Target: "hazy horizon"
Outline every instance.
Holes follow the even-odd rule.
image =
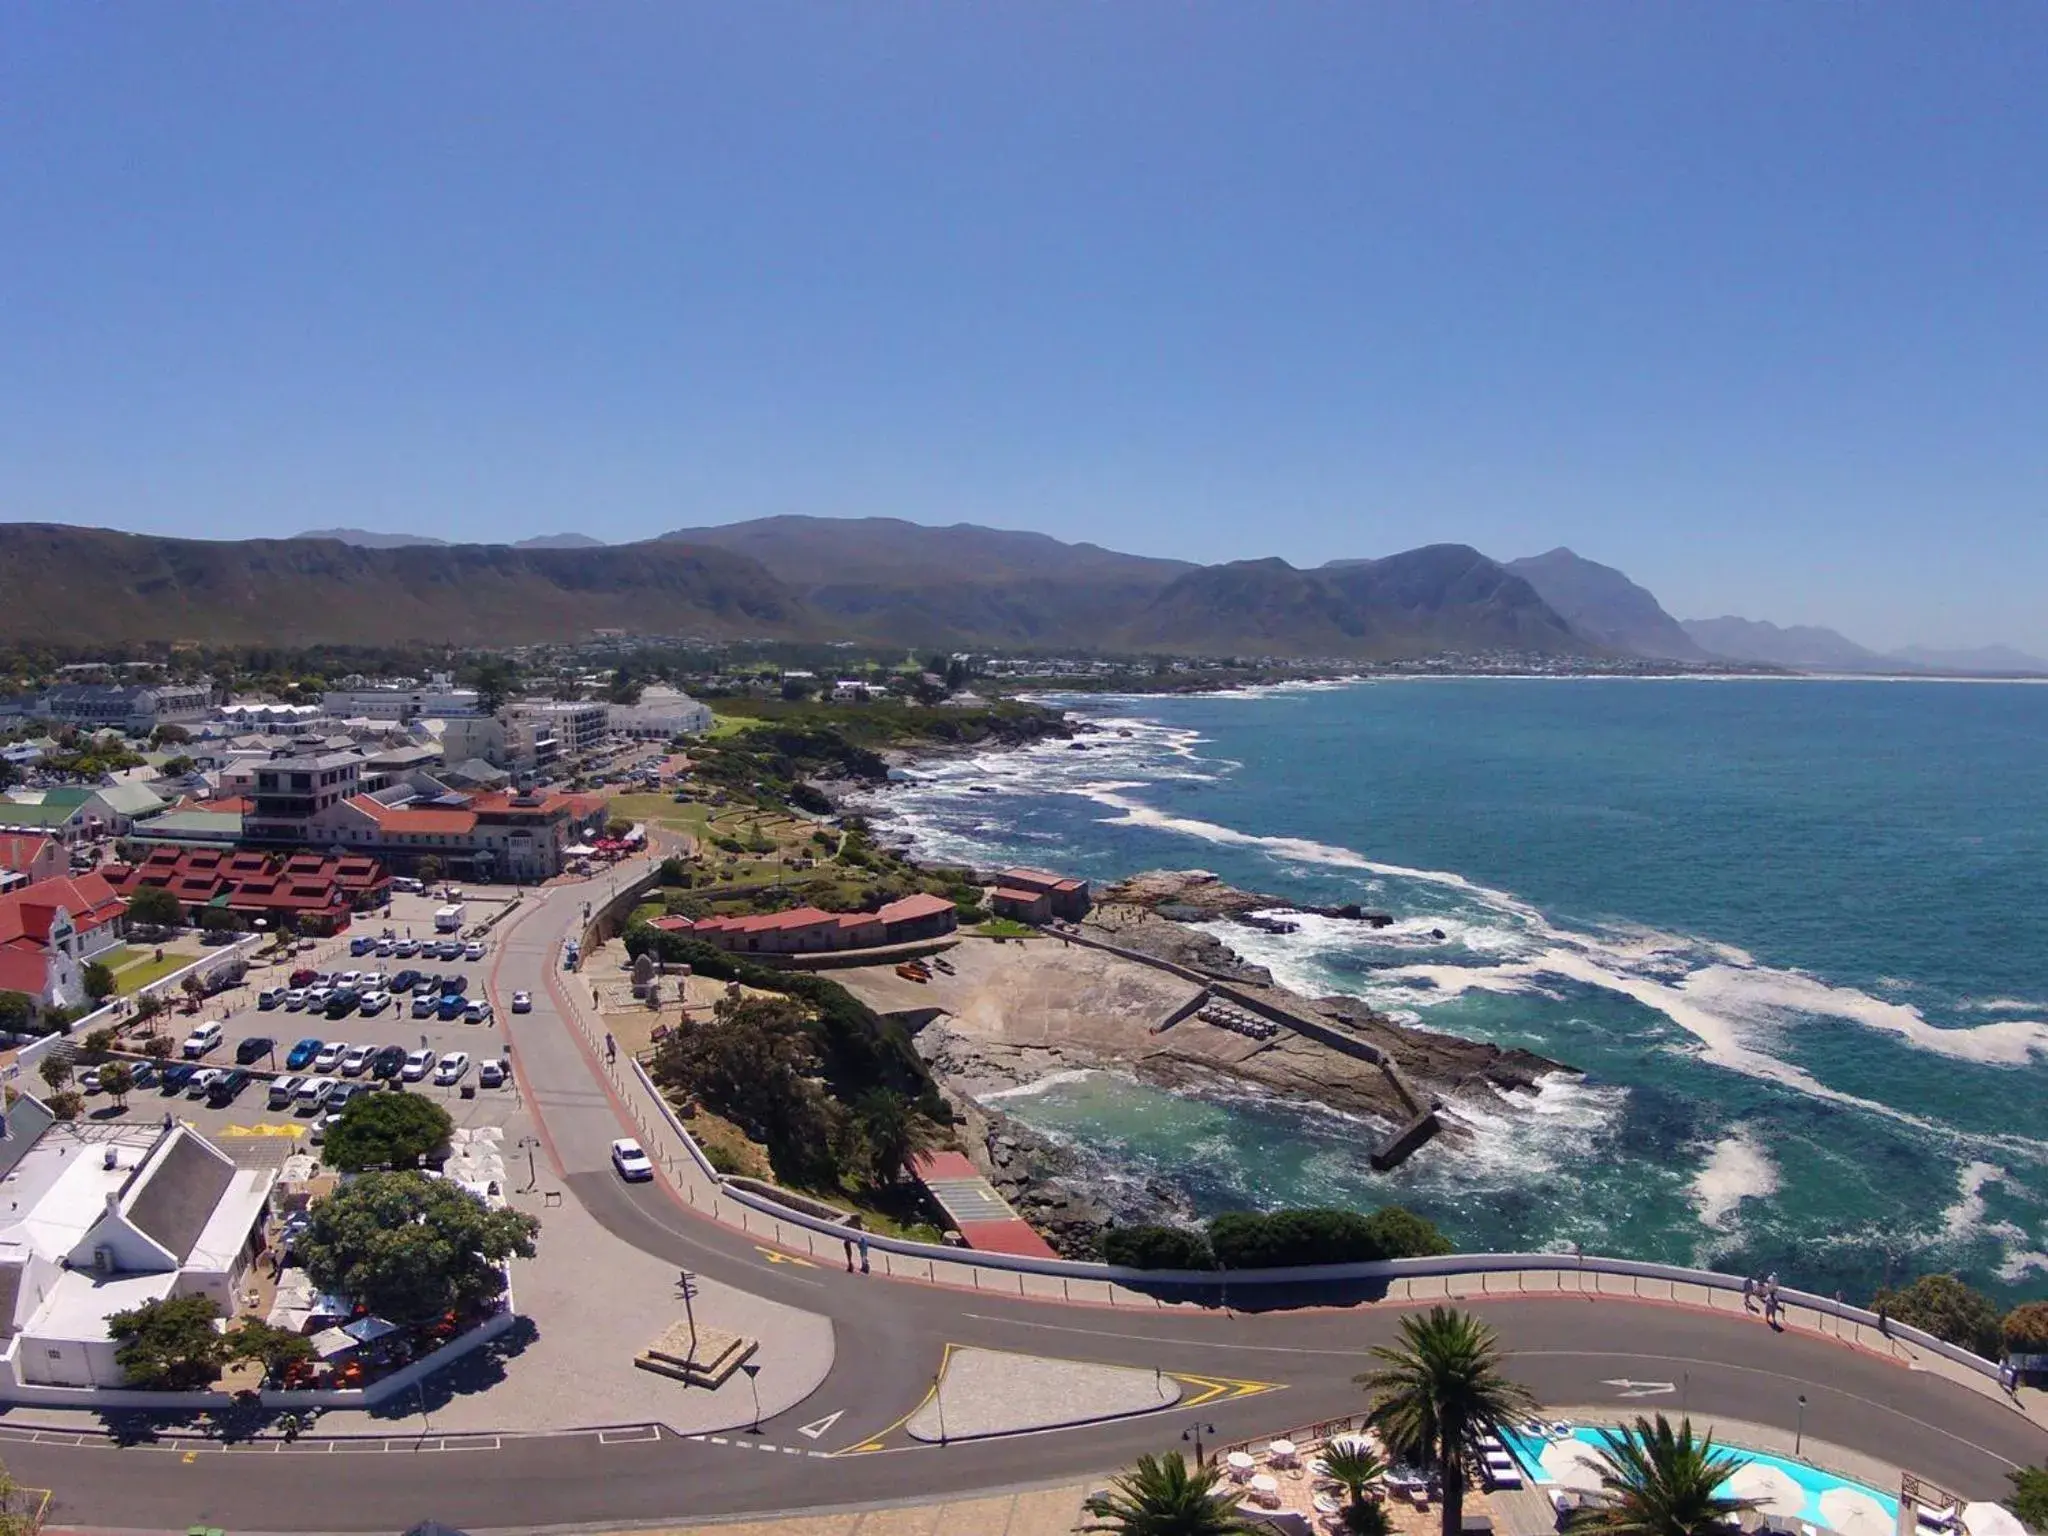
[[[1562,545],[1628,573],[1676,616],[1828,626],[1871,648],[2008,646],[2047,656],[2048,468],[2048,215],[2032,185],[2048,136],[2026,63],[2048,51],[2048,12],[2026,7],[1958,16],[1848,8],[1239,11],[1171,6],[828,13],[786,4],[503,10],[189,11],[29,2],[9,15],[9,155],[0,161],[0,289],[14,297],[0,372],[0,517],[229,539],[344,525],[474,542],[587,530],[611,542],[778,513],[983,523],[1206,563],[1276,555],[1299,566],[1454,541],[1507,560]]]

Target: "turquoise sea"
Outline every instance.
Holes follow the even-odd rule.
[[[1473,1135],[1383,1177],[1366,1166],[1373,1128],[1313,1105],[1240,1094],[1170,1094],[1106,1072],[1064,1077],[1006,1099],[1005,1109],[1131,1173],[1174,1179],[1203,1211],[1300,1203],[1407,1204],[1436,1217],[1465,1249],[1585,1248],[1760,1274],[1857,1298],[1892,1276],[1948,1268],[2006,1298],[2048,1292],[2048,687],[2022,685],[1745,680],[1444,679],[1278,688],[1231,695],[1059,699],[1105,728],[1082,752],[1058,743],[921,766],[877,804],[932,857],[1028,861],[1106,881],[1143,868],[1201,868],[1288,901],[1369,903],[1397,915],[1389,930],[1306,916],[1291,936],[1218,924],[1219,937],[1299,990],[1358,996],[1400,1019],[1529,1048],[1584,1069],[1531,1097],[1467,1091],[1456,1106]]]

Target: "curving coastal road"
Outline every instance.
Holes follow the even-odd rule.
[[[764,1262],[755,1239],[691,1214],[662,1184],[625,1186],[609,1174],[606,1143],[620,1132],[601,1078],[550,990],[561,939],[582,916],[583,887],[542,894],[499,944],[497,986],[534,992],[535,1012],[508,1020],[518,1067],[569,1193],[621,1242],[733,1286],[834,1320],[837,1353],[826,1380],[798,1406],[717,1444],[650,1429],[357,1444],[316,1441],[228,1448],[177,1440],[119,1450],[92,1436],[0,1441],[0,1453],[16,1480],[57,1490],[53,1521],[102,1529],[164,1529],[198,1522],[240,1530],[397,1530],[427,1516],[477,1530],[682,1519],[908,1499],[1093,1474],[1170,1443],[1196,1418],[1229,1440],[1359,1410],[1368,1349],[1392,1338],[1401,1310],[1327,1292],[1266,1299],[1267,1311],[1160,1312],[1060,1305]],[[1793,1427],[1803,1393],[1805,1434],[1923,1474],[1969,1497],[2000,1497],[2007,1468],[2048,1458],[2048,1435],[2012,1407],[1959,1384],[1809,1335],[1774,1333],[1753,1318],[1570,1295],[1461,1303],[1483,1314],[1514,1352],[1514,1373],[1548,1404],[1687,1409],[1695,1415]],[[897,1426],[924,1399],[949,1343],[1128,1365],[1210,1380],[1204,1404],[1083,1428],[943,1447],[918,1445]],[[1613,1381],[1683,1382],[1683,1394],[1622,1405]],[[825,1432],[798,1432],[836,1414]]]

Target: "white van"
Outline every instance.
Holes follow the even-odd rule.
[[[223,1027],[219,1022],[209,1021],[196,1026],[182,1044],[181,1053],[187,1060],[201,1058],[220,1045],[224,1037]]]
[[[434,919],[436,931],[444,933],[456,933],[462,928],[465,909],[461,903],[452,903],[437,909]]]

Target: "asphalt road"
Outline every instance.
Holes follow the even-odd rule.
[[[1092,1475],[1171,1444],[1193,1423],[1216,1426],[1214,1439],[1246,1438],[1361,1409],[1370,1347],[1392,1340],[1401,1311],[1362,1296],[1303,1295],[1290,1310],[1163,1313],[1047,1304],[768,1261],[751,1238],[692,1215],[661,1185],[624,1186],[608,1172],[607,1141],[620,1133],[603,1084],[546,986],[583,893],[573,887],[551,893],[498,944],[498,988],[529,1097],[542,1116],[567,1190],[622,1242],[724,1282],[834,1319],[837,1355],[827,1379],[799,1405],[719,1444],[633,1430],[520,1438],[417,1439],[418,1418],[394,1419],[392,1441],[348,1447],[317,1441],[229,1448],[178,1441],[117,1449],[100,1440],[0,1444],[14,1478],[57,1490],[54,1521],[107,1529],[161,1529],[203,1523],[244,1530],[397,1530],[428,1516],[473,1529],[666,1520],[898,1500]],[[1474,1303],[1513,1353],[1513,1373],[1548,1404],[1627,1406],[1612,1381],[1670,1382],[1679,1388],[1639,1405],[1793,1428],[1803,1393],[1805,1434],[1917,1471],[1968,1497],[2000,1497],[2008,1467],[2048,1459],[2048,1436],[2014,1409],[1965,1387],[1806,1335],[1776,1334],[1757,1320],[1652,1304],[1563,1297]],[[1182,1407],[1111,1423],[972,1444],[917,1445],[896,1427],[924,1399],[949,1343],[1152,1368],[1184,1377]],[[514,987],[535,992],[536,1012],[512,1021],[503,1003]]]

